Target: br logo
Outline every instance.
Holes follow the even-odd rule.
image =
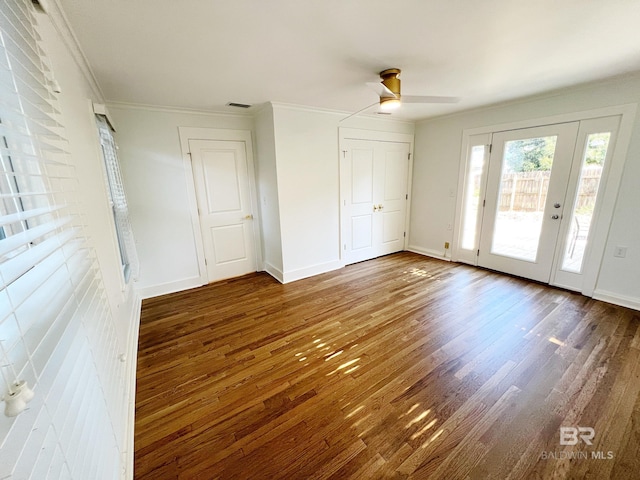
[[[576,445],[581,440],[588,445],[592,445],[591,440],[595,437],[595,432],[593,428],[589,427],[560,427],[560,445]]]

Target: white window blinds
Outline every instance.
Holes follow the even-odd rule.
[[[78,181],[59,118],[52,74],[47,66],[37,30],[32,0],[1,0],[0,9],[0,367],[2,374],[0,396],[9,397],[19,381],[27,381],[36,395],[17,417],[8,418],[0,413],[0,478],[118,478],[121,473],[121,454],[126,421],[123,364],[117,361],[118,342],[95,256],[83,232],[84,223],[77,189]]]
[[[128,206],[118,160],[116,144],[112,134],[110,125],[104,115],[98,114],[96,118],[106,172],[109,196],[117,235],[119,249],[125,282],[132,276],[137,278],[139,266],[133,234],[129,218]]]

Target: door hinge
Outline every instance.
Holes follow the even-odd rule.
[[[479,256],[480,251],[478,248],[477,253],[476,255]]]
[[[484,208],[486,203],[486,199],[483,199],[483,202],[482,207]]]
[[[490,144],[488,145],[489,149],[489,153],[492,153],[492,144]]]
[[[403,237],[407,238],[406,237],[406,232],[407,231],[403,232]]]
[[[408,160],[412,159],[411,158],[411,153],[408,153]]]
[[[406,194],[405,199],[408,200],[408,194]]]
[[[206,267],[208,264],[208,262],[206,258],[204,260]]]
[[[347,150],[343,150],[342,152],[343,154],[343,158],[346,158],[346,155],[348,151]]]

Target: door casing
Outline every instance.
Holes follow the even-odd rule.
[[[405,215],[404,222],[404,230],[406,233],[403,243],[403,249],[407,248],[408,241],[410,233],[409,229],[410,227],[409,223],[411,207],[411,194],[413,165],[414,135],[409,134],[375,131],[342,127],[339,127],[339,134],[340,188],[340,197],[339,201],[340,209],[340,259],[342,266],[346,265],[345,248],[346,234],[347,229],[345,226],[348,220],[345,209],[346,194],[349,189],[342,167],[342,164],[347,145],[348,140],[358,140],[401,143],[408,143],[409,153],[407,180],[407,194]]]
[[[260,220],[258,205],[252,135],[249,130],[238,130],[192,127],[178,127],[186,179],[188,199],[195,246],[198,263],[200,285],[209,284],[202,233],[200,224],[194,179],[189,147],[189,140],[203,140],[240,141],[245,143],[249,184],[253,214],[252,228],[254,240],[257,271],[263,271],[262,243],[259,224]]]
[[[465,263],[474,263],[460,254],[459,248],[461,233],[461,228],[467,154],[471,138],[475,136],[490,135],[494,132],[504,131],[599,118],[619,115],[621,117],[613,153],[611,158],[597,219],[598,224],[590,243],[590,259],[584,266],[584,281],[580,291],[584,295],[595,298],[597,280],[605,250],[628,148],[633,130],[637,107],[636,103],[621,105],[584,111],[574,112],[552,116],[507,123],[497,124],[463,130],[462,137],[462,146],[460,155],[458,183],[454,224],[452,256],[452,261],[461,261]],[[551,284],[555,285],[552,274]]]

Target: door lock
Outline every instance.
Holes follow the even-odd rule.
[[[561,204],[559,203],[555,203],[554,206],[554,208],[560,208],[561,206]]]

